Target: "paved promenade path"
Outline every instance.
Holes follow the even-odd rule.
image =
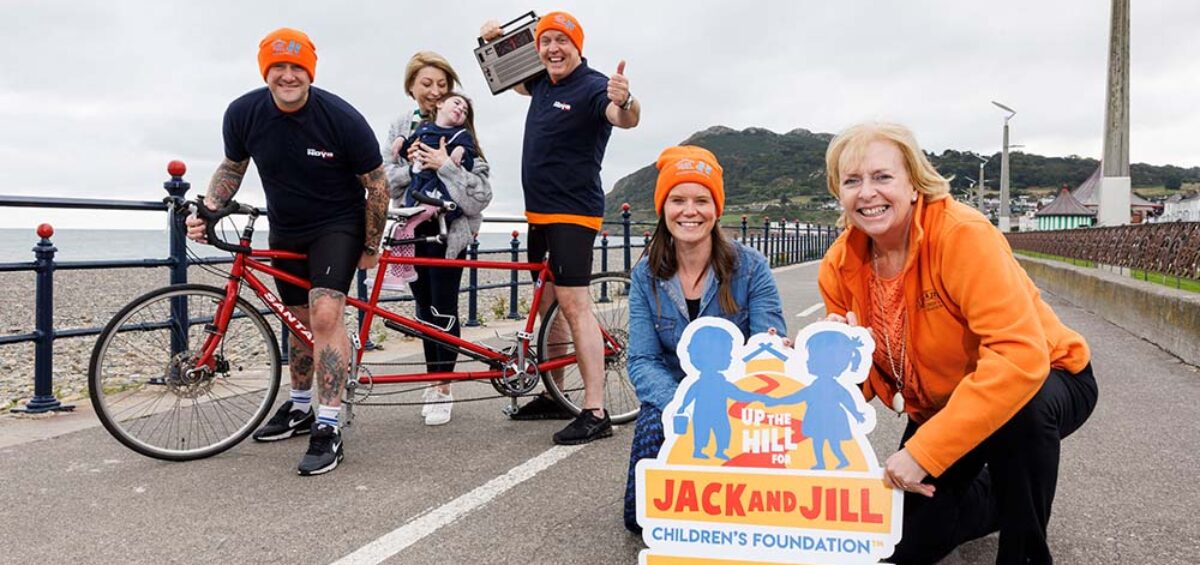
[[[550,437],[562,422],[522,423],[510,421],[499,412],[505,401],[491,400],[456,406],[452,423],[438,428],[425,428],[415,407],[361,407],[346,443],[347,459],[331,476],[297,478],[294,468],[307,443],[304,439],[264,445],[248,441],[217,457],[183,464],[146,459],[124,448],[99,427],[85,405],[76,414],[37,419],[0,417],[0,530],[0,563],[329,563],[482,564],[634,563],[642,541],[625,533],[619,516],[632,427],[618,429],[613,438],[577,448],[553,447]],[[1091,343],[1102,398],[1089,423],[1064,443],[1060,479],[1049,536],[1058,564],[1134,563],[1179,564],[1200,562],[1200,417],[1200,373],[1152,345],[1091,314],[1052,296],[1048,299],[1066,323],[1083,333]],[[822,314],[815,283],[815,263],[776,272],[793,330]],[[877,405],[880,426],[872,438],[882,458],[894,451],[903,422]],[[948,565],[992,562],[997,538],[991,536],[964,546],[945,561]],[[490,393],[487,384],[469,384],[456,387],[456,395]]]

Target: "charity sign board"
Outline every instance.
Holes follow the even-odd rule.
[[[903,492],[883,485],[884,472],[867,438],[877,422],[859,387],[869,374],[874,344],[868,329],[830,322],[817,322],[801,330],[792,349],[784,346],[779,336],[758,333],[743,344],[741,332],[728,320],[706,316],[689,324],[676,350],[686,375],[663,413],[664,443],[657,457],[637,464],[637,516],[647,548],[639,555],[641,565],[759,563],[853,564],[877,562],[891,554],[902,533]]]

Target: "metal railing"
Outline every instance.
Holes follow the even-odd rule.
[[[232,257],[189,258],[182,224],[183,218],[175,214],[168,214],[168,257],[126,260],[80,261],[55,261],[56,248],[52,242],[53,227],[44,223],[35,230],[39,239],[33,249],[34,261],[28,262],[0,263],[0,272],[32,272],[36,274],[35,295],[35,328],[30,332],[0,336],[0,346],[31,342],[35,344],[34,377],[34,396],[26,405],[12,411],[30,413],[74,409],[53,395],[53,342],[58,339],[96,336],[102,331],[102,327],[58,329],[54,325],[54,276],[56,271],[164,267],[169,269],[168,284],[187,283],[189,266],[231,263]],[[835,227],[764,220],[762,226],[750,226],[743,215],[740,226],[731,230],[736,239],[761,251],[776,266],[819,259],[839,233]],[[166,202],[173,198],[184,198],[191,185],[182,179],[187,169],[182,162],[174,161],[167,167],[171,178],[163,185],[169,196],[162,201],[145,201],[57,198],[0,195],[0,207],[164,212],[170,210]],[[507,319],[520,319],[518,288],[533,283],[514,270],[508,282],[479,284],[478,269],[468,268],[468,285],[460,291],[467,294],[467,326],[480,326],[478,296],[480,291],[509,288]],[[616,229],[621,253],[621,271],[629,272],[635,260],[633,249],[643,248],[649,243],[655,223],[632,221],[629,204],[623,204],[620,221],[603,223]],[[518,230],[512,230],[512,239],[506,248],[481,249],[477,238],[468,246],[467,255],[472,261],[489,254],[504,254],[519,262],[523,249]],[[601,271],[608,271],[613,242],[609,229],[603,229],[597,248],[600,252]],[[368,293],[364,271],[359,271],[356,293],[365,301]],[[525,224],[525,218],[490,217],[483,220],[489,223]],[[412,301],[411,295],[396,294],[382,298],[383,302]],[[284,325],[280,335],[281,349],[286,356],[287,330]],[[642,229],[640,238],[635,235],[635,229]]]
[[[1200,222],[1166,222],[1119,226],[1048,231],[1019,232],[1006,234],[1012,248],[1087,262],[1176,278],[1176,287],[1182,279],[1200,280]]]

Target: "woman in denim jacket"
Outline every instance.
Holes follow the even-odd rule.
[[[655,193],[655,206],[659,219],[654,237],[632,272],[628,366],[641,406],[634,433],[625,498],[624,518],[627,529],[635,533],[642,532],[636,521],[635,466],[640,459],[656,456],[664,440],[661,414],[685,375],[675,350],[686,326],[700,316],[718,316],[734,322],[745,337],[774,329],[786,336],[780,297],[766,258],[757,251],[726,238],[718,223],[724,204],[722,169],[712,153],[694,145],[667,148],[656,161],[659,172]]]

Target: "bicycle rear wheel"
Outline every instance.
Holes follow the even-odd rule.
[[[637,416],[640,404],[627,372],[627,358],[630,279],[625,273],[610,272],[594,274],[588,288],[592,303],[592,310],[603,333],[612,341],[605,344],[612,349],[604,358],[605,406],[614,425],[632,422]],[[567,322],[556,301],[549,309],[541,325],[537,349],[539,364],[556,357],[576,354]],[[582,410],[584,387],[578,364],[572,364],[558,370],[542,373],[543,383],[554,399],[577,416]]]
[[[145,294],[122,308],[105,327],[94,346],[89,369],[89,390],[95,411],[105,428],[124,445],[147,457],[179,461],[209,457],[232,447],[249,435],[266,417],[278,391],[281,373],[279,349],[273,332],[264,317],[244,299],[238,297],[226,332],[215,350],[215,369],[195,370],[197,357],[208,335],[207,328],[224,300],[224,291],[214,287],[190,284],[165,287]]]

